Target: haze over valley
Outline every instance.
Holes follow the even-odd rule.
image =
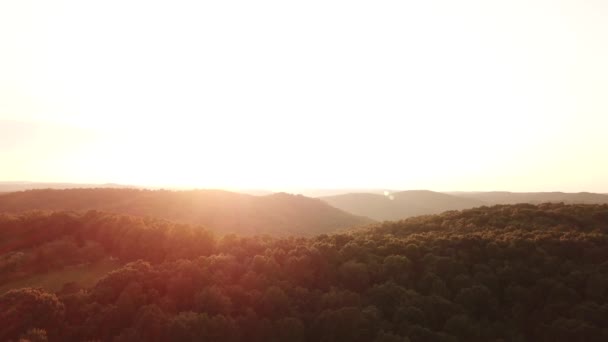
[[[335,229],[361,225],[375,221],[398,220],[414,216],[437,214],[448,211],[503,204],[530,204],[553,203],[582,204],[608,204],[608,195],[595,193],[533,192],[510,192],[502,191],[480,192],[437,192],[426,190],[393,191],[378,189],[323,189],[299,190],[295,194],[277,193],[266,190],[178,190],[150,189],[114,184],[76,184],[21,182],[0,182],[0,192],[11,192],[15,189],[36,191],[20,191],[0,198],[0,212],[36,210],[99,210],[129,215],[148,216],[204,225],[220,233],[271,233],[303,235],[330,232]],[[287,226],[293,222],[317,217],[317,221],[304,222],[300,228]],[[288,215],[300,215],[298,220]],[[332,222],[333,228],[323,221]],[[256,219],[252,218],[257,215],[264,216]],[[280,204],[286,207],[279,210]],[[328,215],[324,219],[319,215]]]

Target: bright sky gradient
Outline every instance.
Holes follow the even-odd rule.
[[[83,182],[113,182],[139,185],[282,189],[348,187],[439,190],[584,191],[608,192],[608,0],[414,1],[297,1],[58,1],[1,0],[0,9],[0,180]]]

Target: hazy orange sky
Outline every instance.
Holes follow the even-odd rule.
[[[586,191],[608,192],[608,1],[536,1],[288,1],[47,1],[3,0],[0,9],[0,180],[83,182],[113,182],[140,185],[281,189],[311,187],[348,187],[439,190]]]

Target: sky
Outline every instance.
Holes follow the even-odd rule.
[[[608,4],[605,0],[417,1],[283,1],[62,1],[1,0],[0,13],[0,181],[76,182],[189,187],[283,189],[304,188],[366,188],[454,190],[567,191],[608,192]]]

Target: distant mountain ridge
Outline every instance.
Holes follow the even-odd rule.
[[[203,225],[210,230],[220,234],[235,233],[248,235],[261,234],[292,235],[301,236],[335,232],[342,229],[369,224],[375,221],[366,217],[356,216],[331,206],[320,200],[297,195],[280,193],[263,196],[256,196],[219,190],[197,190],[183,191],[124,189],[109,189],[99,189],[31,190],[0,195],[0,212],[18,212],[34,210],[45,210],[60,211],[69,210],[81,212],[91,210],[138,216],[149,216],[178,222]]]
[[[447,194],[424,190],[410,190],[384,195],[361,193],[347,194],[335,196],[323,197],[321,199],[331,205],[348,212],[358,215],[366,216],[378,220],[397,220],[418,215],[437,214],[449,210],[460,210],[484,205],[484,203],[478,200],[459,197]]]
[[[599,193],[581,192],[577,193],[555,192],[517,192],[494,191],[490,192],[451,192],[450,194],[460,197],[482,201],[490,205],[497,204],[506,204],[529,203],[534,204],[551,202],[555,203],[559,202],[579,204],[601,204],[608,203],[608,195]]]
[[[145,215],[188,223],[203,224],[214,230],[213,226],[232,232],[249,234],[262,233],[275,233],[275,228],[282,226],[280,230],[295,235],[331,232],[335,229],[349,228],[348,224],[356,226],[378,220],[398,220],[421,215],[438,214],[446,211],[467,209],[483,206],[526,203],[533,204],[545,203],[588,204],[608,204],[608,194],[584,192],[576,193],[554,192],[510,192],[506,191],[472,192],[461,191],[449,192],[437,192],[426,190],[390,191],[379,189],[312,189],[297,192],[311,196],[327,194],[316,199],[343,212],[330,214],[328,209],[318,205],[310,207],[305,200],[295,201],[296,196],[261,190],[237,190],[238,193],[219,190],[182,190],[178,191],[156,190],[145,190],[118,184],[96,184],[17,182],[0,182],[0,197],[12,192],[27,189],[66,189],[90,191],[89,186],[103,192],[103,197],[91,194],[84,196],[82,192],[56,193],[39,192],[6,197],[4,201],[0,200],[0,211],[40,209],[79,211],[93,209],[131,215]],[[214,201],[221,201],[226,207],[218,207],[217,212],[207,212]],[[296,214],[303,215],[305,207],[307,215],[287,223],[286,218]],[[233,197],[226,199],[222,196],[209,197],[211,193],[229,193]],[[273,212],[271,205],[284,206],[281,213]],[[111,192],[109,188],[132,190],[136,192]],[[201,210],[206,213],[199,218]],[[273,202],[271,198],[283,200]],[[294,205],[293,209],[286,209],[290,205]]]
[[[498,191],[494,192],[452,192],[446,193],[423,190],[415,190],[411,191],[403,191],[385,195],[381,195],[369,193],[352,193],[320,198],[335,207],[354,214],[365,216],[378,220],[397,220],[422,215],[436,214],[452,210],[460,210],[483,206],[526,203],[533,204],[547,203],[588,204],[603,204],[608,203],[608,195],[595,193],[534,192],[522,193]]]
[[[134,188],[133,186],[110,183],[99,184],[89,183],[67,183],[45,182],[16,181],[0,181],[0,193],[22,191],[40,189],[63,189],[86,188]]]

